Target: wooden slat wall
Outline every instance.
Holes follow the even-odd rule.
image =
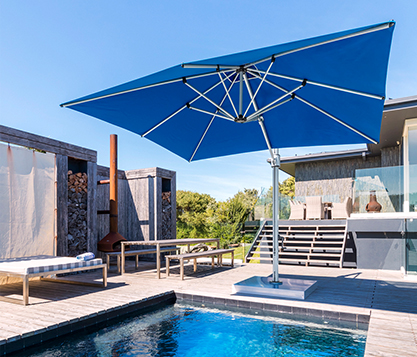
[[[97,254],[97,244],[98,240],[97,229],[97,204],[96,200],[97,192],[97,164],[93,162],[87,162],[87,175],[88,179],[87,196],[87,227],[88,231],[87,236],[87,247],[88,251]]]
[[[57,154],[56,157],[57,183],[57,229],[57,256],[67,256],[68,254],[68,204],[67,206],[68,198],[68,157],[66,156]]]
[[[13,144],[29,147],[48,152],[62,155],[63,156],[67,156],[82,160],[96,162],[97,160],[97,153],[96,151],[81,147],[64,142],[48,138],[0,125],[0,141]]]
[[[97,152],[92,150],[18,130],[0,125],[0,141],[42,150],[56,154],[57,184],[57,255],[68,255],[68,157],[87,161],[88,189],[87,223],[88,229],[88,250],[97,253],[97,242],[103,238],[109,231],[109,215],[97,215],[97,210],[109,210],[109,185],[103,185],[97,186],[97,180],[109,179],[109,168],[97,165]],[[126,171],[118,170],[119,182],[118,194],[119,198],[119,233],[129,240],[148,240],[161,239],[162,205],[162,178],[171,179],[172,231],[172,237],[176,237],[176,172],[156,167],[144,169]]]
[[[119,170],[118,191],[118,225],[119,233],[128,240],[154,240],[158,233],[158,239],[162,239],[161,233],[162,211],[162,178],[166,178],[171,180],[171,200],[173,209],[172,218],[172,237],[176,237],[176,213],[175,206],[176,193],[176,176],[175,172],[158,168],[134,170],[124,172]],[[97,206],[97,210],[109,210],[109,184],[97,186],[97,193],[96,198]],[[98,215],[97,224],[98,240],[101,240],[109,231],[109,215]],[[109,178],[109,169],[102,166],[98,166],[97,171],[98,173],[97,180],[104,180]]]
[[[92,184],[88,186],[89,203],[88,208],[89,213],[88,222],[88,238],[89,244],[87,249],[96,250],[97,237],[96,228],[97,217],[95,203],[96,167],[97,155],[96,151],[74,145],[64,142],[44,137],[12,128],[0,125],[0,141],[12,144],[24,146],[56,154],[56,196],[57,212],[56,216],[57,246],[57,255],[67,256],[68,252],[68,194],[68,157],[86,161],[88,169],[89,181],[91,176]]]

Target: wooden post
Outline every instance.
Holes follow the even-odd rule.
[[[157,279],[160,279],[160,271],[161,265],[160,258],[161,260],[160,244],[157,244],[156,247],[157,251],[156,253],[157,269]]]
[[[168,277],[170,273],[170,265],[169,267],[170,263],[170,260],[168,256],[166,256],[166,276]]]
[[[121,275],[125,273],[125,246],[122,241],[121,244],[121,265],[120,269]]]
[[[182,281],[184,278],[184,259],[182,258],[180,258],[180,277]]]

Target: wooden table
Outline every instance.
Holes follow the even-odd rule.
[[[157,278],[160,279],[160,268],[161,264],[160,257],[160,248],[164,246],[188,245],[188,253],[190,250],[190,245],[193,244],[205,243],[212,242],[216,242],[218,250],[219,248],[220,238],[187,238],[185,239],[172,239],[164,240],[142,241],[121,241],[121,274],[125,274],[125,247],[132,245],[155,246],[157,251],[156,254]]]

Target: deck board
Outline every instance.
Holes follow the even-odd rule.
[[[58,327],[68,326],[85,321],[95,316],[104,316],[108,312],[116,312],[120,309],[131,307],[136,303],[161,294],[167,294],[172,291],[183,295],[236,300],[243,305],[252,303],[274,305],[291,308],[293,312],[307,311],[311,309],[322,312],[322,316],[342,316],[347,313],[370,317],[365,356],[417,356],[417,281],[405,281],[400,273],[368,270],[322,268],[295,266],[280,266],[280,273],[282,277],[317,280],[318,288],[304,301],[231,295],[232,284],[254,275],[265,276],[271,274],[271,266],[259,264],[239,264],[233,269],[225,269],[199,265],[196,274],[193,270],[192,264],[186,266],[187,272],[184,281],[179,280],[179,268],[173,267],[170,278],[157,279],[154,265],[140,261],[140,271],[135,271],[133,260],[124,276],[115,274],[115,266],[110,270],[107,289],[85,286],[61,284],[44,281],[31,281],[29,291],[30,305],[24,306],[0,301],[0,355],[13,343],[17,343],[27,336],[45,335],[49,332],[58,331]],[[22,283],[15,283],[7,285],[0,285],[0,296],[12,296],[22,299]],[[100,272],[69,276],[73,280],[88,281],[95,277],[100,280]]]

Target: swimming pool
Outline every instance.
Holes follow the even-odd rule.
[[[354,328],[339,328],[331,324],[300,321],[268,316],[259,316],[238,311],[227,311],[189,305],[176,304],[147,314],[134,317],[90,333],[78,333],[64,337],[57,341],[29,349],[25,351],[27,356],[49,357],[78,356],[158,356],[162,357],[177,356],[207,357],[284,356],[339,356],[363,356],[366,342],[366,331]]]

